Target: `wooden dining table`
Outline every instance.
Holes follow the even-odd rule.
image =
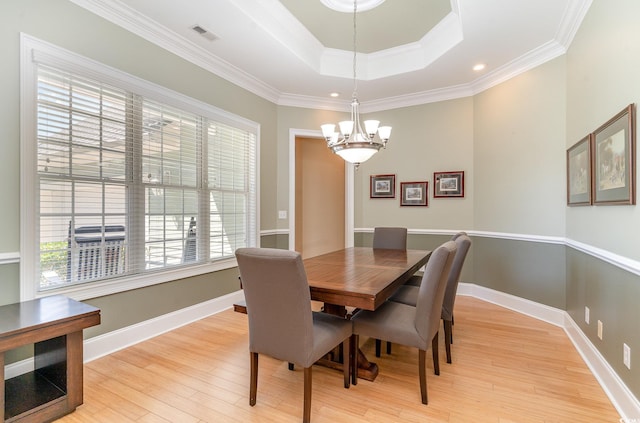
[[[425,250],[406,250],[376,249],[364,247],[352,247],[309,258],[303,260],[312,299],[324,303],[322,311],[348,318],[359,310],[374,310],[392,296],[394,292],[428,261],[431,251]],[[369,361],[358,347],[358,376],[368,380],[374,380],[378,373],[377,365]]]

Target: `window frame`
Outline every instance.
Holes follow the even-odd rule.
[[[252,133],[255,138],[255,162],[250,164],[251,183],[247,229],[247,246],[259,245],[260,194],[259,189],[260,125],[252,121],[119,70],[25,34],[21,33],[21,70],[20,93],[21,97],[20,138],[21,169],[20,190],[21,223],[20,262],[20,297],[22,301],[55,294],[63,294],[77,300],[93,298],[236,267],[237,263],[234,257],[165,269],[100,281],[62,287],[39,292],[39,234],[37,229],[39,216],[39,199],[37,163],[37,84],[37,62],[83,75],[151,99]],[[255,216],[251,220],[251,210]]]

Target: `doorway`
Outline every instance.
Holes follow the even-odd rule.
[[[345,163],[340,157],[330,152],[323,138],[301,137],[295,137],[295,250],[301,253],[303,258],[312,257],[345,247]]]
[[[292,176],[289,180],[289,249],[299,251],[304,259],[342,248],[353,246],[353,223],[354,219],[353,202],[353,185],[354,175],[353,166],[349,166],[338,156],[329,151],[321,132],[297,129],[289,129],[289,172]]]

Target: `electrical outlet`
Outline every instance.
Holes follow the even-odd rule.
[[[623,343],[623,362],[625,366],[629,369],[630,369],[630,365],[631,355],[630,347],[625,343]]]
[[[590,310],[586,305],[585,307],[585,321],[588,325],[590,322]]]
[[[286,219],[287,217],[287,211],[285,210],[280,210],[278,213],[278,218],[281,219]]]
[[[601,320],[598,320],[597,335],[600,340],[604,339],[603,338],[603,324]]]

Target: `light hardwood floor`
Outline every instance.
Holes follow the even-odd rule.
[[[461,295],[456,301],[453,352],[453,364],[446,364],[441,329],[440,376],[433,375],[430,352],[427,356],[429,405],[421,405],[417,369],[417,350],[394,344],[392,354],[375,359],[373,340],[366,340],[362,347],[370,359],[378,363],[380,372],[375,382],[361,381],[347,390],[343,388],[341,373],[323,367],[313,366],[312,422],[497,422],[501,423],[566,422],[618,422],[620,417],[562,329],[486,302]],[[301,368],[289,372],[286,363],[260,356],[257,405],[249,407],[249,362],[247,316],[228,310],[86,364],[84,404],[57,423],[96,422],[184,423],[219,422],[297,422],[301,420],[303,380]]]

